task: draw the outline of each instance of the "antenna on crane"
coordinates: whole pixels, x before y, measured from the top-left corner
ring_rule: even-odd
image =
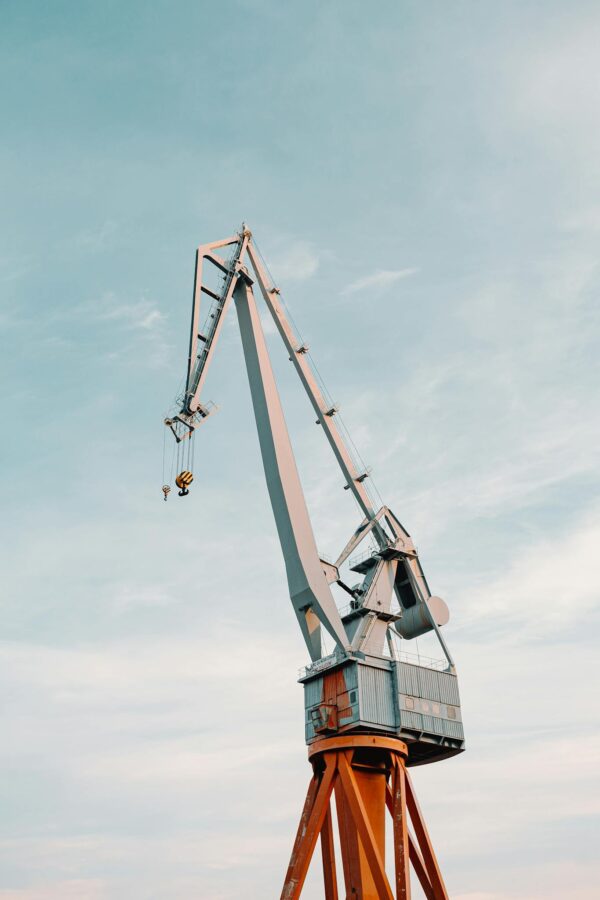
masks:
[[[312,661],[299,673],[305,696],[305,734],[313,773],[281,896],[282,900],[299,899],[317,840],[320,836],[326,900],[337,900],[338,891],[331,805],[334,793],[346,897],[410,899],[410,863],[428,900],[446,900],[448,896],[406,768],[446,759],[465,750],[455,664],[440,630],[450,619],[445,601],[431,594],[412,538],[391,510],[379,502],[369,484],[369,473],[343,431],[336,406],[323,387],[306,346],[284,310],[280,289],[276,286],[245,222],[235,235],[197,248],[186,384],[164,423],[176,439],[170,464],[180,496],[186,496],[193,479],[193,441],[196,430],[217,408],[199,400],[226,313],[233,302],[237,313],[266,480],[285,563],[290,599]],[[342,473],[344,490],[353,494],[363,518],[334,562],[319,555],[293,453],[255,299],[256,284]],[[428,633],[436,638],[444,658],[438,662],[404,650],[405,643]],[[385,807],[393,814],[395,895],[390,884],[385,864]],[[204,276],[208,265],[220,274],[220,288],[210,288]],[[335,585],[352,598],[344,607],[337,605],[332,589]],[[342,578],[343,566],[360,578],[352,587]],[[202,296],[209,299],[203,326],[199,327]],[[334,640],[334,652],[324,653],[324,633]],[[163,494],[168,496],[163,452]],[[356,555],[365,540],[370,547]],[[411,818],[415,839],[407,826]]]

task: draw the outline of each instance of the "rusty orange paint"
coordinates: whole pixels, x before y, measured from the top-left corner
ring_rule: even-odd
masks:
[[[357,885],[352,885],[355,894],[363,900],[394,900],[385,871],[385,803],[386,773],[384,769],[352,768],[352,751],[339,754],[338,765],[344,789],[344,804],[350,813],[349,819],[357,837],[352,847],[358,852],[353,866],[359,880]],[[348,896],[352,895],[347,886]]]
[[[326,673],[323,679],[322,696],[322,702],[337,705],[339,696],[346,692],[346,685],[343,671],[338,669],[330,673]]]
[[[337,878],[330,798],[335,795],[340,851],[346,896],[366,900],[410,900],[410,863],[416,873],[428,900],[449,900],[423,818],[405,767],[408,747],[399,739],[369,734],[353,734],[319,739],[309,747],[309,757],[314,770],[280,900],[299,900],[317,840],[320,835],[326,900],[337,900],[340,895]],[[385,806],[390,810],[393,824],[395,876],[393,892],[385,867]],[[331,678],[326,698],[329,703],[339,684]],[[416,841],[409,831],[409,815],[416,835]]]

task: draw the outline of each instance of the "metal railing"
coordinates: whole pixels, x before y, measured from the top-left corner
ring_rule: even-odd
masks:
[[[424,668],[440,671],[446,671],[449,667],[446,659],[437,659],[418,653],[412,653],[399,650],[397,659],[400,663],[404,663]],[[337,651],[334,652],[306,666],[302,667],[298,670],[298,678],[303,679],[307,677],[316,675],[334,666],[344,658],[344,655]]]
[[[298,670],[298,677],[303,678],[320,673],[320,672],[328,669],[337,664],[344,656],[337,651],[334,651],[333,653],[321,658],[306,666],[302,667]]]
[[[342,618],[350,613],[354,612],[358,609],[362,608],[361,601],[355,600],[339,608],[339,614]]]
[[[410,653],[403,651],[399,651],[399,661],[424,668],[439,670],[444,670],[448,668],[448,662],[444,659],[436,659],[417,653]]]
[[[379,550],[375,548],[372,548],[362,553],[351,557],[350,557],[348,561],[350,568],[352,568],[370,558],[378,559]]]

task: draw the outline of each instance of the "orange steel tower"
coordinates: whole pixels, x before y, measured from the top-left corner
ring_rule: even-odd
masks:
[[[282,900],[299,898],[316,845],[320,837],[325,899],[338,900],[342,879],[346,897],[353,900],[410,899],[412,868],[428,900],[445,900],[448,896],[407,769],[453,756],[465,748],[455,665],[440,630],[449,618],[445,601],[431,594],[411,537],[388,507],[376,504],[367,471],[360,463],[343,433],[338,411],[320,384],[306,344],[299,338],[283,310],[280,296],[247,226],[235,235],[197,248],[186,386],[173,413],[164,422],[175,436],[178,458],[184,465],[176,480],[184,497],[192,483],[191,449],[196,429],[216,408],[200,401],[200,394],[227,310],[233,301],[237,312],[267,485],[284,559],[291,601],[312,661],[301,672],[305,703],[305,731],[312,774],[281,895]],[[345,490],[351,491],[364,517],[335,561],[322,558],[318,553],[270,361],[253,289],[256,283],[343,474]],[[406,642],[428,632],[435,634],[445,658],[439,662],[405,652]],[[390,813],[394,847],[393,878],[387,870],[385,856],[386,811]],[[334,640],[334,652],[323,655],[323,630]],[[338,607],[332,589],[335,585],[346,593],[346,606]],[[204,323],[200,329],[201,296],[209,301]],[[349,586],[347,571],[359,580]],[[210,282],[209,266],[218,277]],[[166,500],[170,485],[163,485]]]

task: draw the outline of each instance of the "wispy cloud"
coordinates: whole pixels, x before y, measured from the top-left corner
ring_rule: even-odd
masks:
[[[93,229],[89,229],[82,231],[72,239],[72,245],[76,248],[87,251],[94,252],[104,251],[110,243],[112,238],[117,230],[117,224],[112,220],[108,219],[99,226]]]
[[[584,0],[539,23],[530,5],[511,1],[462,30],[450,11],[433,34],[425,13],[407,18],[391,3],[386,32],[332,9],[302,16],[306,34],[278,20],[274,0],[243,0],[244,14],[269,20],[269,56],[257,54],[251,75],[255,96],[268,96],[268,142],[230,151],[222,128],[200,146],[194,130],[178,132],[178,104],[170,104],[161,134],[139,78],[120,78],[125,94],[114,104],[106,80],[154,62],[184,106],[197,89],[186,77],[199,45],[184,36],[219,34],[219,11],[184,2],[177,62],[159,52],[150,27],[124,56],[106,34],[90,48],[83,29],[48,20],[61,43],[40,42],[26,15],[12,16],[5,78],[13,85],[3,160],[7,197],[0,279],[6,298],[6,400],[27,414],[27,441],[9,431],[4,525],[0,702],[6,724],[0,754],[0,900],[273,897],[280,888],[310,773],[303,744],[302,693],[294,668],[307,660],[287,596],[284,567],[266,493],[234,314],[230,313],[207,388],[224,413],[198,437],[193,497],[165,504],[160,496],[161,410],[180,378],[188,326],[191,228],[203,240],[219,234],[226,210],[252,206],[260,245],[293,313],[306,314],[312,347],[374,478],[419,545],[431,587],[447,599],[452,617],[446,636],[457,663],[469,752],[445,765],[421,767],[413,774],[451,895],[456,900],[592,900],[600,876],[592,837],[599,813],[593,782],[600,756],[594,710],[596,598],[598,395],[599,94],[598,13]],[[338,552],[360,517],[308,409],[279,346],[274,359],[317,538],[324,551]],[[244,120],[247,94],[221,78],[206,95],[217,109]],[[322,25],[338,28],[338,48],[306,38]],[[76,113],[56,127],[48,112],[49,96]],[[388,308],[366,328],[361,306],[379,300]],[[317,864],[307,878],[306,897],[323,896]],[[191,170],[210,172],[201,189],[189,189]],[[414,104],[415,83],[439,85]],[[418,287],[419,304],[391,304]],[[368,110],[362,128],[356,128],[356,105]],[[358,78],[352,59],[358,53],[367,61]],[[132,140],[126,110],[138,110]],[[228,22],[220,37],[236,40]],[[455,95],[465,100],[448,116]]]
[[[153,301],[144,298],[132,303],[122,303],[110,292],[103,297],[100,305],[96,307],[96,314],[98,319],[106,321],[114,321],[123,323],[128,328],[149,331],[156,329],[166,318]]]
[[[6,256],[0,257],[0,282],[9,282],[17,280],[30,271],[32,267],[32,259],[24,253],[14,257]]]
[[[266,335],[272,335],[277,334],[277,328],[273,319],[269,312],[261,309],[260,314],[261,323],[263,330]]]
[[[0,890],[0,900],[104,900],[107,895],[107,886],[101,879],[71,879],[56,881],[52,883],[45,882],[39,882],[33,887]]]
[[[511,94],[515,101],[515,120],[521,127],[541,133],[540,138],[548,145],[547,136],[551,132],[556,139],[551,152],[578,158],[597,167],[595,160],[600,142],[600,128],[595,114],[600,98],[597,45],[600,22],[596,9],[592,9],[591,15],[582,15],[571,21],[567,27],[552,32],[544,42],[520,52],[511,66],[507,68]],[[573,139],[585,133],[585,140]]]
[[[490,583],[472,587],[463,594],[464,612],[472,621],[476,619],[501,620],[506,625],[535,625],[538,636],[562,633],[572,626],[575,608],[578,617],[588,615],[599,608],[598,587],[600,568],[596,551],[600,541],[600,527],[597,511],[593,511],[558,542],[553,536],[520,549],[511,565]]]
[[[282,285],[286,282],[307,280],[315,274],[319,266],[319,257],[315,248],[311,243],[300,240],[290,242],[280,253],[270,254],[270,265],[274,278]]]
[[[372,274],[356,280],[345,286],[340,292],[341,295],[351,295],[366,290],[379,291],[383,291],[400,280],[412,276],[418,272],[418,268],[405,268],[397,270],[388,270],[378,269]]]
[[[142,343],[146,348],[146,361],[154,367],[161,367],[167,363],[170,347],[165,336],[165,325],[167,317],[159,308],[156,302],[145,297],[133,302],[122,302],[114,293],[110,292],[104,295],[99,302],[94,302],[92,315],[100,322],[110,323],[118,327],[127,343]],[[128,351],[123,354],[125,359],[130,357]],[[91,304],[86,303],[85,306],[89,311]]]

